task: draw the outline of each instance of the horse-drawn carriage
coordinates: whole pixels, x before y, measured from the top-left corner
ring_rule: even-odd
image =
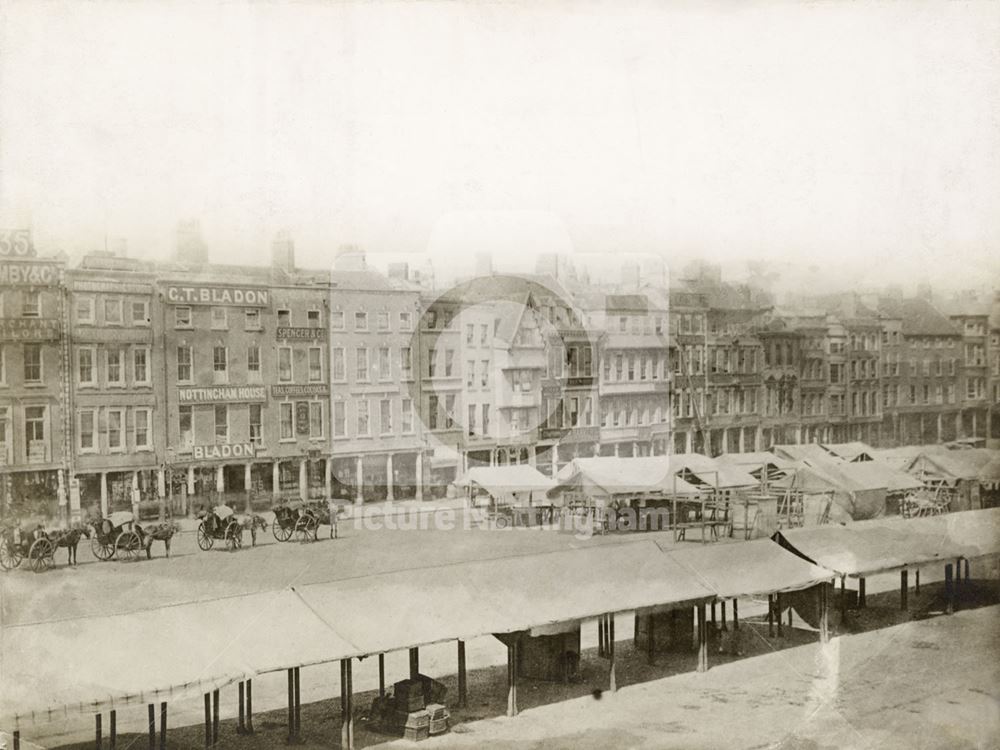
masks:
[[[243,543],[244,524],[231,507],[224,505],[216,505],[211,510],[199,512],[198,516],[201,520],[197,532],[197,540],[199,548],[204,551],[210,550],[214,545],[215,541],[224,541],[227,549],[233,551],[240,549]]]
[[[136,522],[132,513],[128,511],[119,511],[97,521],[92,521],[91,548],[94,555],[98,560],[107,561],[116,558],[127,563],[138,560],[142,552],[146,553],[147,558],[151,558],[152,541],[164,541],[167,557],[169,557],[171,537],[179,530],[177,524],[169,522],[144,527]]]
[[[40,525],[32,530],[23,530],[19,524],[5,525],[0,532],[0,565],[5,571],[18,567],[24,559],[28,559],[31,570],[35,572],[43,572],[55,566],[54,557],[56,543]]]
[[[297,501],[280,505],[274,508],[275,519],[272,523],[272,532],[276,540],[280,542],[289,541],[293,536],[300,542],[314,541],[318,540],[319,526],[323,524],[331,525],[330,538],[335,538],[337,534],[336,518],[332,518],[327,503],[320,501],[307,502]]]

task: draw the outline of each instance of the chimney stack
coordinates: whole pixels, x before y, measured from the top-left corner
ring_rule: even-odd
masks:
[[[273,268],[282,270],[290,273],[295,270],[295,259],[294,242],[290,233],[288,230],[280,230],[276,235],[271,247],[271,262]]]

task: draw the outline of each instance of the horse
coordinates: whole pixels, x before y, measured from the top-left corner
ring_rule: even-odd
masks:
[[[66,531],[50,532],[49,537],[57,549],[63,547],[67,549],[68,553],[68,564],[72,566],[77,566],[77,548],[81,537],[85,535],[88,539],[91,537],[92,529],[90,525],[85,524],[75,525]]]
[[[172,521],[157,523],[141,527],[140,531],[144,549],[147,555],[147,559],[151,559],[151,549],[153,541],[163,541],[165,546],[166,558],[170,558],[170,548],[172,536],[180,530],[179,524]]]

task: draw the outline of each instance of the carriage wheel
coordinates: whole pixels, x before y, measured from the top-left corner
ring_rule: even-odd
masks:
[[[315,541],[318,537],[318,521],[313,515],[305,515],[297,519],[294,531],[296,540],[300,542],[308,542]]]
[[[227,548],[231,552],[240,549],[242,545],[243,528],[237,523],[233,521],[227,528],[225,532],[225,537]]]
[[[213,538],[208,533],[203,522],[199,524],[197,531],[197,542],[199,547],[203,552],[211,549],[214,543]]]
[[[294,529],[291,526],[287,527],[281,525],[277,516],[272,523],[272,532],[276,540],[280,542],[287,542],[291,537]]]
[[[29,563],[32,571],[38,573],[46,571],[54,566],[54,556],[55,545],[49,540],[45,538],[39,538],[33,542],[28,553]]]
[[[5,570],[9,570],[17,567],[21,564],[22,557],[14,546],[8,543],[7,539],[0,539],[0,566]]]
[[[124,531],[117,538],[115,544],[115,552],[117,559],[126,562],[133,562],[139,559],[142,546],[142,541],[138,533],[134,531]]]
[[[97,559],[101,561],[108,561],[114,556],[114,544],[108,541],[102,542],[98,537],[96,531],[95,534],[91,539],[91,548],[92,552]]]

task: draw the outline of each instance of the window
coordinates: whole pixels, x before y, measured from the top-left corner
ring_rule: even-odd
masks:
[[[123,363],[122,350],[115,348],[109,348],[106,352],[106,381],[109,386],[123,386],[125,383],[125,376]]]
[[[342,381],[346,380],[345,351],[343,347],[337,347],[332,349],[332,379],[335,381]]]
[[[75,314],[77,323],[82,324],[95,324],[95,301],[93,297],[77,297],[75,307]]]
[[[228,349],[224,346],[215,346],[213,349],[213,366],[214,382],[219,384],[228,382]]]
[[[148,348],[144,347],[137,347],[132,350],[132,359],[133,383],[140,385],[147,385],[150,383],[149,360],[150,352]]]
[[[346,435],[346,419],[345,402],[341,400],[337,400],[333,402],[333,427],[334,435],[338,437],[342,437]]]
[[[391,356],[389,347],[380,347],[379,351],[378,372],[379,379],[384,381],[392,379],[391,360]]]
[[[357,435],[361,436],[365,436],[369,435],[369,403],[367,399],[361,399],[356,402],[357,414]]]
[[[445,349],[445,376],[450,378],[453,374],[454,351],[450,349]]]
[[[150,410],[147,408],[138,408],[134,410],[134,422],[133,427],[134,447],[138,450],[147,450],[152,449],[150,429]]]
[[[43,374],[42,359],[42,349],[40,344],[23,344],[23,370],[25,383],[41,383]]]
[[[401,331],[408,331],[412,330],[412,320],[411,313],[407,312],[399,312],[399,326]]]
[[[489,324],[481,324],[480,329],[480,346],[487,346],[489,339]]]
[[[106,325],[122,325],[123,321],[123,301],[119,298],[106,298],[104,301],[104,321]]]
[[[437,357],[435,348],[430,348],[428,354],[428,359],[427,363],[428,367],[428,377],[433,378],[436,376]]]
[[[132,300],[130,307],[130,315],[132,325],[139,326],[146,326],[151,324],[149,313],[149,302],[146,300]]]
[[[107,437],[108,449],[111,451],[124,451],[124,410],[116,408],[114,409],[108,409],[107,418]]]
[[[292,357],[292,351],[291,347],[279,347],[278,352],[278,378],[279,382],[289,382],[293,380]]]
[[[437,326],[437,312],[434,310],[427,310],[424,316],[425,324],[426,329],[435,329]]]
[[[466,324],[466,344],[470,346],[474,345],[475,332],[475,328],[474,324]]]
[[[313,328],[319,328],[321,324],[320,321],[320,310],[308,310],[307,313],[307,323],[308,327]]]
[[[443,313],[444,321],[444,328],[450,328],[452,324],[454,316],[454,311],[450,309],[446,309]]]
[[[323,424],[323,403],[318,401],[309,402],[309,429],[311,438],[322,438],[324,433]]]
[[[249,404],[249,439],[252,444],[258,446],[262,444],[262,404]]]
[[[294,439],[294,414],[293,404],[289,402],[283,402],[279,404],[279,414],[280,426],[279,439],[283,441]]]
[[[245,309],[245,314],[244,329],[247,331],[260,331],[262,327],[260,310],[255,308]]]
[[[404,398],[401,402],[401,431],[404,433],[409,433],[413,431],[413,420],[412,399]]]
[[[261,366],[260,347],[255,344],[250,344],[247,350],[247,370],[249,375],[254,376],[253,380],[259,380],[261,372]]]
[[[6,382],[6,362],[5,358],[6,352],[3,344],[0,342],[0,385],[4,385]]]
[[[308,362],[309,372],[308,376],[309,382],[322,382],[323,378],[322,357],[322,349],[319,347],[310,347],[308,351]]]
[[[389,312],[377,312],[377,324],[378,330],[383,331],[388,331],[390,327]]]
[[[470,437],[476,434],[476,421],[477,411],[476,404],[469,404],[468,408],[467,433]]]
[[[345,325],[344,312],[342,311],[331,311],[331,321],[330,325],[332,330],[344,330]]]
[[[481,421],[482,425],[482,435],[490,435],[490,405],[486,403],[481,405],[481,413],[482,417]]]
[[[78,415],[78,445],[80,453],[97,452],[96,437],[96,425],[95,412],[92,408],[85,410],[81,410]]]
[[[277,323],[278,327],[291,327],[291,311],[287,309],[279,309],[277,312]]]
[[[181,405],[178,409],[178,425],[180,448],[189,450],[193,445],[194,440],[193,427],[193,407],[189,405]]]
[[[175,308],[175,328],[192,328],[192,312],[190,307],[184,306]]]
[[[210,316],[211,320],[211,328],[214,330],[228,330],[228,309],[224,307],[212,307]]]
[[[469,388],[473,387],[475,380],[475,360],[468,360],[466,363],[466,384]]]
[[[229,431],[228,406],[224,404],[216,404],[214,408],[215,438],[217,444],[224,444],[229,442]]]
[[[402,347],[400,351],[401,359],[400,358],[401,376],[404,379],[412,379],[412,352],[410,347]]]
[[[24,292],[22,300],[22,317],[41,317],[41,297],[40,292],[32,290],[28,290]]]
[[[97,386],[97,378],[95,364],[95,355],[96,351],[94,347],[82,347],[77,350],[78,385],[83,386]]]
[[[445,428],[450,429],[454,427],[455,396],[451,394],[445,395]]]
[[[435,395],[430,395],[428,403],[428,428],[434,430],[438,428],[439,406],[439,398]]]
[[[368,317],[366,312],[355,312],[355,331],[368,331]]]
[[[490,364],[489,360],[481,360],[481,367],[480,384],[482,388],[488,388],[489,384]]]
[[[369,377],[369,369],[368,350],[364,347],[358,347],[356,350],[356,380],[363,382],[368,381]]]
[[[181,383],[187,383],[192,382],[193,366],[193,352],[191,346],[178,346],[177,351],[177,380]]]
[[[392,431],[392,419],[391,400],[387,399],[382,399],[380,402],[380,430],[382,434],[390,434]]]

